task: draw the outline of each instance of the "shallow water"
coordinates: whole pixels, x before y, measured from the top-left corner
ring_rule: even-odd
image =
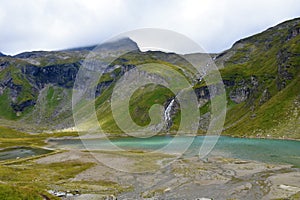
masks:
[[[24,147],[14,147],[16,148],[11,148],[5,149],[0,151],[0,160],[6,160],[20,158],[24,158],[32,156],[42,155],[43,154],[49,153],[52,151],[50,150],[38,148]]]
[[[283,140],[263,139],[236,138],[221,136],[211,152],[210,155],[218,155],[226,157],[260,161],[268,163],[283,164],[291,164],[300,167],[300,141]],[[98,150],[106,150],[110,148],[110,142],[120,148],[128,150],[131,149],[146,150],[151,151],[158,150],[172,142],[173,144],[172,149],[175,153],[182,146],[191,140],[191,137],[182,137],[160,136],[156,136],[149,138],[135,138],[131,137],[125,138],[113,139],[109,141],[101,139],[85,139],[87,140],[70,139],[50,141],[56,143],[52,146],[55,148],[69,148]],[[188,157],[192,156],[199,155],[199,150],[204,141],[205,136],[196,136],[192,143],[183,155]]]

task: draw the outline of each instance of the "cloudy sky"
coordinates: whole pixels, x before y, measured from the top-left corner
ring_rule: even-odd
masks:
[[[97,44],[118,34],[127,31],[140,28],[155,28],[168,29],[185,35],[198,43],[208,52],[220,52],[228,48],[237,40],[262,31],[269,27],[277,24],[283,21],[300,16],[299,0],[200,0],[88,0],[0,0],[0,51],[7,54],[13,55],[24,51],[39,50],[55,50],[94,44]]]

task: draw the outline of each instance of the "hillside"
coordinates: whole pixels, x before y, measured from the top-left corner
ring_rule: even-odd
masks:
[[[217,56],[216,62],[223,62],[224,68],[220,70],[228,92],[228,108],[225,133],[230,134],[250,136],[260,136],[264,137],[268,136],[279,137],[300,138],[299,116],[300,102],[300,90],[299,86],[300,80],[300,18],[288,21],[271,28],[259,34],[241,40],[235,43],[231,49]]]
[[[300,19],[298,18],[280,24],[256,35],[238,41],[229,49],[219,54],[211,54],[219,68],[226,89],[227,99],[227,115],[223,134],[241,136],[288,138],[300,138],[300,87]],[[85,58],[95,46],[48,52],[43,51],[22,53],[15,56],[7,56],[0,54],[0,118],[1,126],[7,126],[28,132],[38,132],[69,128],[74,126],[72,111],[72,91],[77,73]],[[156,63],[168,66],[162,69],[150,66],[148,71],[154,74],[172,74],[172,68],[184,76],[193,86],[199,102],[201,117],[199,129],[200,134],[205,133],[210,117],[210,104],[207,86],[201,74],[195,74],[189,63],[182,57],[189,57],[202,58],[200,54],[186,55],[178,55],[174,53],[166,53],[157,51],[141,52],[135,42],[128,38],[104,44],[100,48],[104,54],[115,55],[129,50],[132,51],[116,59],[103,71],[103,75],[97,84],[95,104],[99,121],[105,132],[117,134],[122,133],[113,118],[110,107],[110,98],[116,83],[127,71],[141,64]],[[161,104],[166,110],[176,95],[167,88],[150,84],[136,91],[130,100],[130,113],[135,122],[142,126],[148,125],[150,121],[149,110],[153,104]],[[180,106],[175,100],[169,110],[170,117],[167,127],[163,130],[171,132],[177,130],[180,123]],[[199,59],[199,65],[206,65],[205,61]],[[78,110],[84,110],[86,106],[82,105]]]

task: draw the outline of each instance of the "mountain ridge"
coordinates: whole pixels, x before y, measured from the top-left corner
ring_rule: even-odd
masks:
[[[228,106],[227,111],[227,116],[223,133],[229,135],[252,137],[300,138],[298,124],[299,118],[300,92],[297,86],[299,82],[300,50],[300,17],[279,24],[262,32],[235,42],[231,48],[218,54],[210,54],[219,68],[226,89]],[[0,56],[0,118],[19,124],[15,128],[30,132],[35,131],[43,131],[69,128],[74,126],[71,101],[72,89],[79,68],[88,54],[95,46],[89,46],[58,51],[46,52],[48,51],[26,52],[13,56]],[[124,38],[120,43],[116,42],[107,44],[101,47],[96,47],[107,51],[118,50],[116,51],[137,50],[126,54],[110,63],[97,85],[95,102],[98,118],[101,124],[106,132],[121,134],[122,132],[114,122],[107,104],[115,84],[124,73],[140,64],[154,62],[166,65],[171,68],[176,70],[184,76],[192,83],[199,102],[201,117],[199,129],[199,134],[204,134],[207,128],[210,117],[210,105],[208,89],[205,83],[199,79],[199,75],[194,75],[190,65],[184,58],[185,56],[196,57],[202,54],[178,55],[174,53],[154,52],[141,52],[136,43],[128,38]],[[150,119],[147,113],[153,104],[158,103],[166,108],[175,96],[168,90],[161,87],[147,86],[143,91],[138,90],[133,98],[130,110],[135,122],[141,125],[148,125]],[[175,103],[172,113],[171,133],[177,130],[180,122],[180,106]],[[31,124],[32,131],[21,127],[24,123]],[[100,119],[99,115],[106,115],[106,120]],[[138,94],[144,96],[145,99],[138,98]]]

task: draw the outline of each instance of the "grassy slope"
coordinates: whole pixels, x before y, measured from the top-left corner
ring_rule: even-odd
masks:
[[[254,75],[260,84],[247,102],[236,104],[228,98],[228,111],[225,125],[226,129],[225,134],[244,136],[262,136],[271,135],[277,137],[284,136],[298,138],[296,126],[299,115],[297,110],[299,98],[299,73],[300,35],[286,41],[291,27],[300,27],[296,24],[292,26],[282,26],[283,28],[274,28],[257,35],[241,40],[231,49],[227,51],[232,56],[224,62],[225,68],[220,70],[223,79],[237,83],[241,81],[249,82]],[[22,123],[39,123],[41,127],[47,124],[55,125],[67,121],[72,122],[71,103],[71,89],[64,89],[60,87],[49,85],[38,96],[32,92],[32,87],[28,81],[21,73],[19,65],[26,64],[26,60],[4,58],[11,61],[11,65],[0,72],[1,80],[10,76],[15,85],[21,85],[23,89],[16,102],[20,103],[32,99],[37,101],[35,108],[29,107],[19,118],[11,108],[9,98],[10,90],[6,89],[0,97],[0,116],[6,119],[13,120],[22,119]],[[125,55],[120,59],[116,60],[113,64],[137,65],[148,63],[158,63],[166,66],[161,70],[157,68],[149,69],[149,72],[159,74],[163,71],[170,74],[172,69],[185,77],[192,83],[193,71],[187,63],[174,54],[166,54],[159,52],[134,52]],[[150,120],[148,112],[150,107],[156,103],[165,106],[166,102],[176,95],[162,87],[145,86],[143,90],[136,90],[130,102],[130,115],[136,123],[143,126],[149,124]],[[112,133],[121,133],[112,116],[109,99],[113,91],[114,83],[96,99],[95,104],[99,121],[105,131]],[[291,54],[288,62],[291,67],[287,70],[294,75],[292,80],[287,80],[286,87],[279,92],[276,85],[278,74],[278,54],[281,49]],[[41,68],[49,63],[53,64],[77,61],[84,58],[84,54],[75,54],[63,52],[44,52],[45,55],[37,59]],[[261,105],[260,100],[265,89],[269,91],[271,99]],[[174,124],[172,129],[176,130],[180,121],[180,112],[174,116]],[[110,81],[114,80],[109,74],[105,74],[98,82]],[[210,107],[208,102],[200,110],[201,114],[209,113]],[[227,88],[227,95],[239,85]],[[120,68],[117,68],[116,74],[120,73]],[[194,87],[204,86],[200,84]],[[70,56],[66,59],[60,58]],[[84,110],[84,106],[79,109]]]
[[[150,122],[150,118],[148,113],[151,106],[155,104],[159,104],[163,106],[166,101],[175,96],[170,90],[162,86],[156,86],[152,84],[144,85],[144,88],[136,90],[133,94],[130,100],[129,110],[133,121],[141,126],[147,126]],[[110,102],[109,100],[112,93],[115,85],[113,83],[109,88],[105,90],[103,94],[96,99],[95,104],[100,125],[104,130],[105,132],[112,133],[120,133],[122,132],[118,127],[112,115]],[[158,69],[158,66],[150,65],[144,68],[147,72],[151,74],[151,73],[161,75],[178,73],[180,77],[182,74],[179,67],[170,64],[169,63],[167,67]],[[149,61],[147,57],[140,61],[139,60],[139,64]],[[125,120],[124,116],[120,115],[119,117]],[[164,65],[166,63],[158,63]]]
[[[237,50],[235,54],[225,63],[225,68],[221,70],[222,77],[226,80],[249,80],[251,76],[255,75],[261,84],[259,91],[253,102],[256,106],[254,111],[250,111],[250,105],[246,103],[236,104],[229,100],[226,124],[229,128],[224,132],[227,134],[241,136],[255,136],[258,134],[262,136],[270,135],[276,137],[281,137],[284,135],[291,138],[300,138],[299,133],[299,114],[300,90],[299,86],[300,78],[299,69],[300,61],[299,56],[293,56],[289,61],[292,67],[288,70],[295,75],[293,79],[287,82],[287,86],[279,92],[276,87],[276,83],[277,69],[278,65],[276,56],[280,48],[285,48],[293,54],[300,55],[300,35],[285,43],[280,42],[280,37],[275,35],[271,44],[272,47],[267,51],[264,49],[266,44],[252,43],[257,39],[262,41],[267,40],[270,36],[262,34],[244,41],[244,47]],[[79,188],[82,183],[76,183],[68,184],[67,180],[76,174],[92,166],[92,164],[84,164],[80,162],[45,164],[37,164],[29,160],[13,165],[0,165],[0,199],[41,199],[50,183],[65,188]],[[165,88],[148,85],[142,90],[137,90],[134,94],[131,100],[130,113],[136,123],[140,125],[145,125],[149,124],[150,120],[148,113],[150,107],[154,104],[163,104],[175,95]],[[30,135],[5,127],[0,126],[0,148],[12,146],[44,146],[44,140],[51,135],[45,134]],[[113,119],[109,101],[114,85],[111,85],[101,96],[97,98],[95,103],[99,121],[105,131],[113,133],[121,133]],[[53,114],[59,107],[64,105],[61,99],[62,89],[50,85],[44,92],[42,97],[46,99],[43,103],[44,109],[42,113],[46,117],[42,120],[50,120]],[[14,120],[18,119],[15,114],[10,108],[8,98],[9,89],[0,96],[0,115],[7,119]],[[24,84],[26,89],[24,95],[20,95],[18,102],[33,98],[28,81],[23,79],[19,72],[8,68],[7,70],[14,75],[12,77],[15,84]],[[157,59],[150,57],[133,57],[137,55],[132,55],[130,64],[141,64],[147,61],[157,62]],[[266,88],[269,89],[272,98],[260,106],[259,101],[262,90]],[[163,61],[158,61],[162,64],[165,64],[183,75],[182,66],[177,67]],[[77,133],[57,133],[50,136],[54,137],[59,137],[68,135],[76,137]],[[177,128],[180,121],[180,113],[175,116],[173,129]],[[199,109],[202,114],[209,111],[209,102]],[[92,184],[104,185],[119,188],[113,183],[100,182]],[[61,115],[53,117],[58,121],[67,117],[63,112]],[[110,77],[103,77],[102,81],[111,80]],[[227,94],[234,88],[228,88]],[[289,34],[283,30],[282,35]],[[70,93],[65,96],[70,98]],[[256,117],[250,117],[254,113]],[[56,198],[48,196],[52,199]]]
[[[17,87],[18,87],[22,88],[14,102],[14,104],[18,105],[30,100],[36,100],[37,94],[33,89],[29,82],[21,72],[21,69],[20,69],[14,66],[21,64],[25,64],[23,62],[19,61],[12,61],[15,62],[0,72],[0,80],[6,80],[11,79],[11,83]],[[11,100],[9,96],[11,92],[11,88],[5,88],[2,95],[0,95],[0,114],[3,118],[13,120],[18,119],[21,117],[15,114],[15,112],[11,106]],[[31,107],[24,109],[23,114],[29,113],[32,109],[32,107]]]
[[[229,60],[221,71],[223,79],[228,80],[233,80],[237,82],[241,80],[250,80],[251,76],[255,76],[258,80],[260,84],[253,100],[252,105],[256,108],[251,111],[249,102],[234,105],[229,108],[227,115],[226,126],[230,127],[225,132],[226,134],[244,136],[263,136],[270,135],[275,137],[279,137],[283,136],[291,138],[300,138],[299,130],[297,127],[297,120],[299,120],[299,111],[294,111],[298,105],[300,92],[299,85],[299,71],[300,60],[298,55],[300,54],[300,35],[297,36],[287,41],[286,40],[290,30],[286,29],[279,30],[275,28],[257,35],[243,41],[244,46],[236,51],[236,53]],[[287,65],[290,65],[287,71],[293,75],[293,79],[287,81],[286,87],[279,92],[276,85],[276,78],[278,75],[278,52],[283,49],[290,53],[290,58]],[[259,102],[262,92],[266,87],[270,93],[271,99],[261,105]],[[266,50],[266,46],[270,46],[270,49]],[[250,61],[243,61],[246,57]],[[291,115],[292,112],[296,112],[295,114]],[[228,88],[229,91],[234,88]],[[250,116],[254,114],[255,118]]]
[[[52,84],[48,84],[39,94],[37,102],[31,113],[29,113],[21,120],[33,124],[38,124],[44,129],[56,127],[59,127],[60,124],[65,122],[66,123],[71,121],[72,115],[71,109],[72,97],[72,89],[70,89],[54,86]]]
[[[0,199],[5,200],[42,200],[46,198],[50,198],[54,200],[55,199],[59,199],[48,194],[47,195],[45,191],[40,192],[37,190],[27,186],[14,186],[7,184],[0,184]]]

